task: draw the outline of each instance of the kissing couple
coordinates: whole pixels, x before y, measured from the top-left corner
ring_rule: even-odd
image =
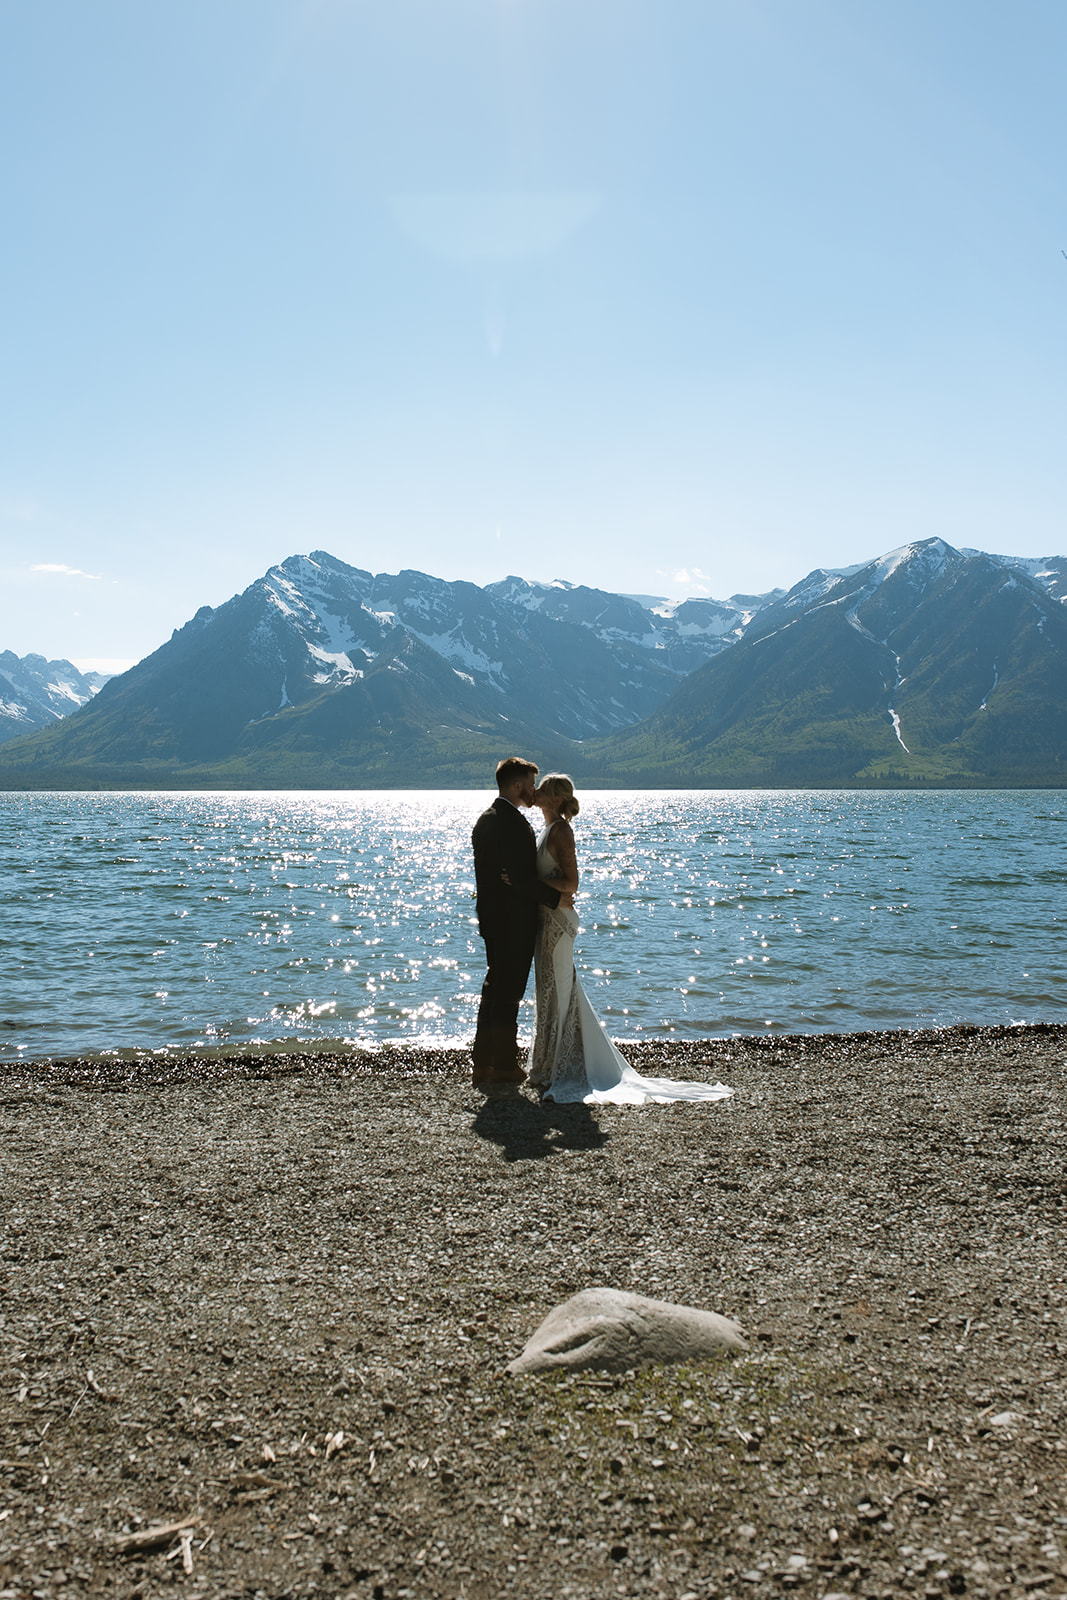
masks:
[[[574,942],[580,927],[573,903],[580,882],[573,822],[581,809],[569,776],[551,773],[538,782],[539,768],[527,759],[511,755],[496,766],[497,798],[476,821],[472,834],[479,932],[485,945],[487,971],[482,989],[472,1053],[474,1086],[486,1092],[515,1091],[526,1079],[547,1100],[559,1103],[614,1104],[720,1100],[733,1092],[725,1085],[642,1077],[608,1038],[579,981],[574,964]],[[518,1013],[533,965],[535,969],[535,1033],[524,1067],[520,1065],[517,1038]],[[522,812],[533,807],[541,811],[544,828],[538,837]]]

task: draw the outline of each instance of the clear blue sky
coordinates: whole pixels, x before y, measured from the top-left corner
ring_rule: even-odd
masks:
[[[376,572],[408,567],[484,583],[513,572],[645,593],[757,591],[929,536],[1012,554],[1067,553],[1067,4],[1056,0],[334,0],[0,0],[0,350],[0,650],[130,661],[151,650],[204,603],[219,604],[285,555],[318,547]]]

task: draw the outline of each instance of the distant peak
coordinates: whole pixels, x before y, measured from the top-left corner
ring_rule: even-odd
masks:
[[[265,576],[281,573],[288,577],[300,572],[328,573],[346,578],[370,581],[373,575],[369,572],[355,567],[322,550],[315,550],[308,553],[294,553],[271,567]]]

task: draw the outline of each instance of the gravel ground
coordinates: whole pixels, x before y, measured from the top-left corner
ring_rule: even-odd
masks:
[[[4,1217],[0,1272],[0,1597],[328,1597],[760,1597],[796,1588],[806,1595],[1067,1595],[1065,1027],[1034,1027],[648,1045],[630,1051],[639,1070],[729,1081],[737,1095],[720,1105],[628,1108],[541,1107],[531,1095],[485,1102],[468,1088],[465,1054],[72,1063],[0,1068]],[[698,1367],[513,1379],[502,1370],[550,1308],[580,1288],[600,1283],[723,1312],[743,1322],[750,1352]],[[188,1522],[152,1545],[153,1526]]]

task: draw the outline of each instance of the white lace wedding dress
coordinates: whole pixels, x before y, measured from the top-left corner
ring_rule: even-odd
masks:
[[[574,943],[579,924],[575,913],[562,907],[554,910],[541,906],[535,958],[536,1011],[535,1034],[528,1061],[529,1084],[553,1102],[642,1105],[650,1102],[715,1101],[733,1094],[731,1088],[720,1084],[643,1077],[632,1068],[606,1034],[581,985],[574,966]],[[537,874],[546,880],[559,875],[559,867],[549,848],[546,833],[538,841]]]

